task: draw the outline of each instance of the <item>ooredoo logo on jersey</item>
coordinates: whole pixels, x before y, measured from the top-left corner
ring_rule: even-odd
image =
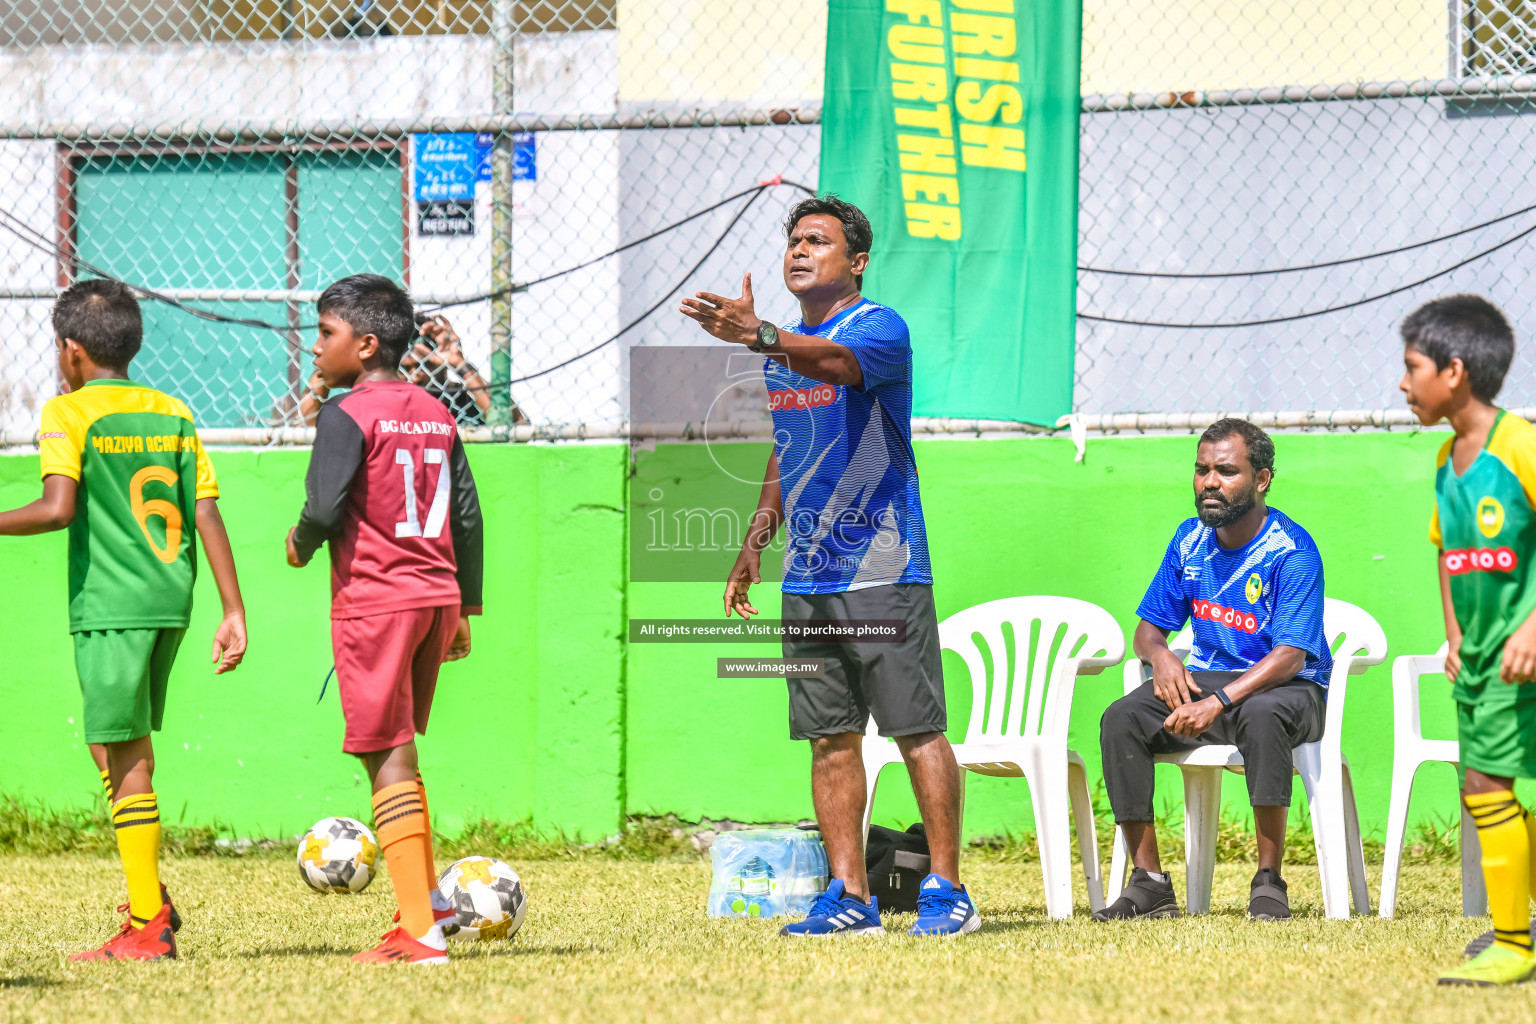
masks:
[[[1447,573],[1452,576],[1472,572],[1514,572],[1520,562],[1517,555],[1510,547],[1501,547],[1496,549],[1463,549],[1447,550],[1444,554],[1444,562]]]
[[[1224,607],[1214,602],[1196,600],[1192,607],[1192,617],[1217,623],[1242,632],[1251,633],[1257,632],[1259,622],[1251,612],[1244,612],[1234,608]]]

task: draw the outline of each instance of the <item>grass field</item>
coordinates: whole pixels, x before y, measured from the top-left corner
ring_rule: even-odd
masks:
[[[287,856],[170,858],[164,875],[186,919],[178,963],[66,965],[66,954],[103,940],[115,926],[122,882],[115,859],[90,854],[0,857],[0,1014],[6,1019],[173,1021],[397,1021],[442,1018],[506,1021],[743,1020],[1046,1020],[1529,1021],[1536,1012],[1536,985],[1510,991],[1438,990],[1436,970],[1458,960],[1461,946],[1487,924],[1459,917],[1459,873],[1454,865],[1413,865],[1406,870],[1397,920],[1324,921],[1315,867],[1297,866],[1288,872],[1297,919],[1285,925],[1250,925],[1243,916],[1250,865],[1219,865],[1213,915],[1195,919],[1102,927],[1080,916],[1064,924],[1046,921],[1038,864],[970,854],[964,868],[984,916],[983,930],[960,940],[910,939],[900,934],[911,918],[891,917],[886,940],[790,941],[775,936],[776,921],[711,921],[702,911],[710,871],[704,858],[645,863],[594,857],[519,863],[531,900],[522,932],[510,942],[455,947],[456,961],[446,968],[362,968],[349,963],[350,954],[376,940],[393,909],[387,875],[358,897],[310,896]]]

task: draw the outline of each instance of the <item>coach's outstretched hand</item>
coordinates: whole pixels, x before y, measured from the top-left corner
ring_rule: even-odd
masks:
[[[725,616],[730,617],[733,611],[745,619],[760,613],[751,603],[748,595],[750,586],[761,582],[760,573],[761,553],[748,545],[743,547],[728,577],[724,595]]]
[[[751,284],[751,276],[748,272],[743,279],[741,298],[733,299],[707,292],[701,292],[693,299],[682,299],[681,312],[695,321],[711,335],[725,341],[750,346],[758,342],[758,329],[764,322],[754,314],[755,304]]]

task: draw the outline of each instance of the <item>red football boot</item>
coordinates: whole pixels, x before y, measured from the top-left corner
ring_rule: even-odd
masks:
[[[447,964],[449,960],[446,949],[438,949],[415,940],[401,928],[395,928],[383,936],[380,944],[373,949],[358,953],[353,958],[354,962],[368,964],[391,964],[395,963],[418,964]]]
[[[107,960],[146,960],[177,959],[177,952],[173,932],[170,925],[170,904],[163,904],[158,912],[143,928],[135,929],[128,920],[124,922],[119,932],[98,949],[81,952],[68,957],[70,963]]]
[[[179,932],[182,923],[182,919],[170,899],[166,886],[162,883],[160,887],[163,905],[170,907],[169,916],[169,924],[172,932]],[[125,903],[116,907],[117,912],[123,914],[129,914],[131,904]]]

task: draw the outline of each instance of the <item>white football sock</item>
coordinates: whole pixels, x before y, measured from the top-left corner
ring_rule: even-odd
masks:
[[[434,924],[427,934],[415,940],[422,944],[435,950],[446,951],[447,947],[447,941],[441,926]]]

